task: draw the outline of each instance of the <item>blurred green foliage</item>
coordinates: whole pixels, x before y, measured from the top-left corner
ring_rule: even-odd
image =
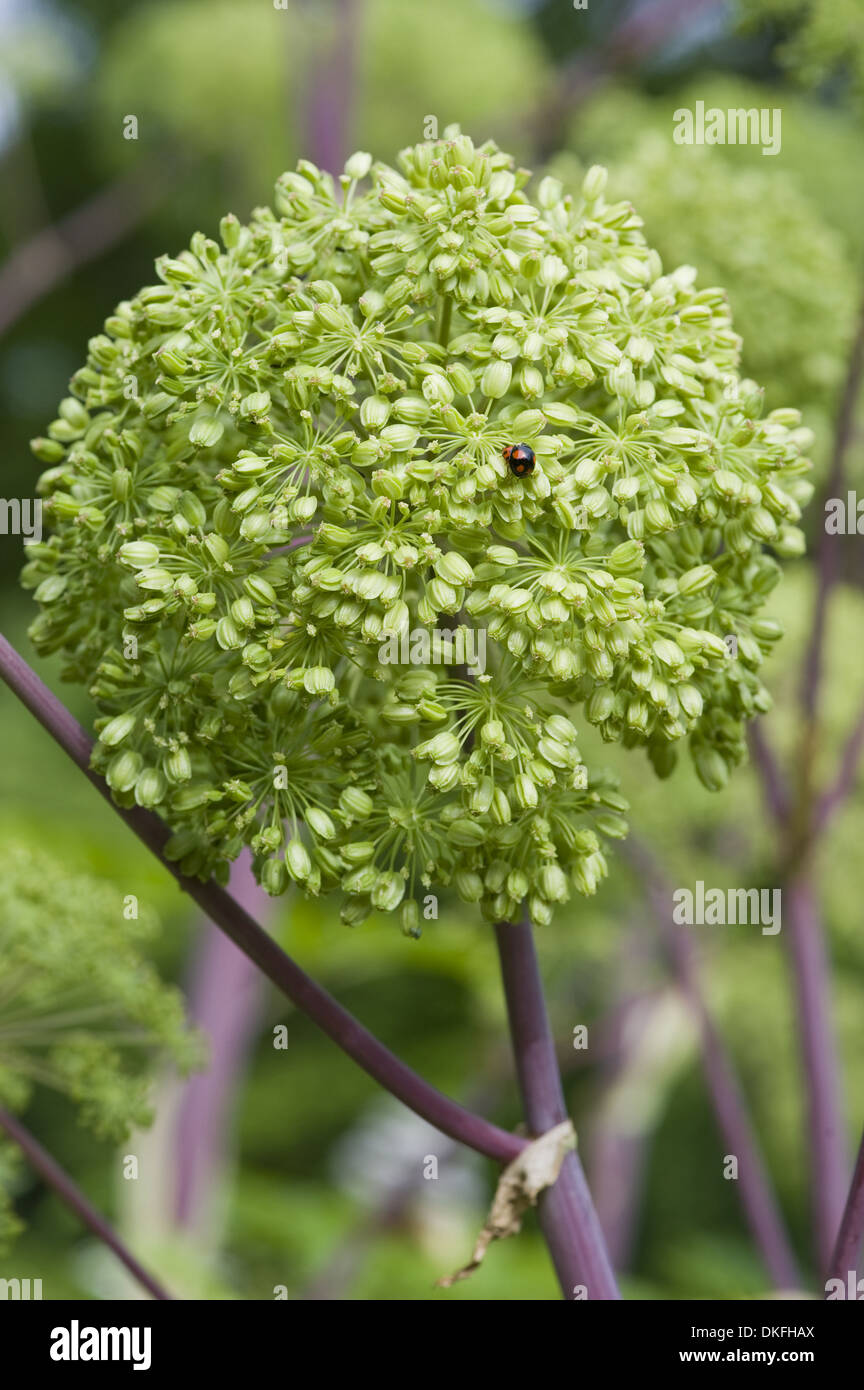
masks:
[[[781,26],[784,36],[779,46],[779,59],[807,87],[821,87],[834,80],[859,107],[864,97],[864,5],[860,0],[781,0],[737,0],[744,28],[757,28],[767,22]]]
[[[277,175],[307,153],[304,108],[321,54],[335,38],[332,7],[302,3],[281,9],[253,0],[166,0],[138,9],[108,44],[98,75],[94,133],[109,166],[125,166],[129,156],[120,135],[125,114],[137,114],[141,138],[178,153],[195,170],[198,159],[211,161],[229,175],[244,205],[235,210],[245,218],[252,203],[268,200]],[[429,118],[442,130],[454,122],[475,133],[509,113],[511,99],[501,75],[518,72],[520,93],[541,89],[546,71],[539,44],[524,20],[475,0],[367,0],[358,17],[352,148],[369,150],[376,158],[392,158],[394,134],[400,147],[423,139]]]

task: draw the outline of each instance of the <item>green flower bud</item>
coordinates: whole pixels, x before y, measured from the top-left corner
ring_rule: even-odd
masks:
[[[106,772],[106,780],[113,791],[127,792],[133,789],[143,766],[143,759],[139,753],[127,749],[113,758],[110,763]]]
[[[30,440],[30,448],[34,455],[42,462],[49,464],[59,463],[65,455],[65,449],[60,442],[44,437],[38,437]]]
[[[286,846],[285,853],[285,863],[288,874],[296,882],[303,882],[308,878],[312,870],[312,864],[308,851],[300,839],[293,837]]]
[[[417,431],[409,424],[386,425],[381,432],[381,440],[395,451],[405,451],[413,448],[417,440]]]
[[[484,889],[483,882],[479,875],[475,872],[464,871],[460,870],[455,876],[454,885],[459,896],[465,901],[471,903],[479,902],[483,895]]]
[[[168,753],[163,759],[163,771],[169,782],[176,785],[184,782],[191,778],[192,772],[191,759],[187,749],[181,745]]]
[[[393,911],[401,903],[405,893],[406,883],[401,874],[394,872],[388,872],[379,875],[371,892],[371,900],[374,907],[383,911]]]
[[[694,720],[699,718],[703,709],[703,700],[699,691],[694,685],[687,683],[676,686],[676,693],[683,709],[689,719]]]
[[[152,808],[162,802],[167,790],[167,783],[165,778],[159,770],[154,768],[145,768],[140,774],[136,780],[134,791],[135,800],[138,805],[147,808]]]
[[[345,173],[352,180],[359,181],[366,177],[372,167],[372,155],[365,152],[356,152],[349,157],[345,164]]]
[[[335,688],[335,676],[332,670],[326,667],[310,667],[303,673],[303,686],[308,693],[317,696],[328,693]]]
[[[449,365],[446,370],[456,392],[463,396],[471,396],[476,388],[476,382],[473,374],[467,366],[457,361]]]
[[[566,876],[558,864],[553,863],[545,866],[541,871],[539,879],[540,890],[544,899],[550,902],[566,902],[569,897],[569,887]]]
[[[152,542],[142,541],[124,543],[117,552],[120,561],[134,569],[144,569],[156,565],[160,554],[159,547]]]
[[[231,650],[241,646],[243,641],[233,620],[228,617],[224,617],[216,623],[215,634],[218,645],[224,650]]]
[[[361,404],[360,413],[361,422],[367,430],[374,431],[385,425],[390,414],[391,407],[387,399],[379,395],[373,395],[366,398]]]
[[[491,806],[494,792],[494,784],[491,777],[484,776],[472,793],[470,799],[470,809],[475,814],[481,815],[487,813]]]
[[[629,832],[629,827],[627,822],[623,817],[609,814],[596,815],[594,822],[598,830],[606,836],[610,838],[622,839],[626,838]]]
[[[460,555],[454,551],[448,551],[435,561],[435,570],[438,575],[449,584],[456,586],[469,585],[473,580],[473,571],[471,565]]]
[[[43,604],[53,602],[63,594],[67,587],[67,579],[65,575],[51,575],[36,587],[34,596],[37,602]]]
[[[418,745],[414,750],[414,755],[425,760],[431,760],[440,764],[447,764],[452,763],[459,757],[461,750],[461,743],[458,737],[450,731],[441,731],[431,739]]]
[[[353,786],[349,786],[341,791],[339,798],[339,809],[341,814],[349,823],[355,820],[362,820],[371,815],[374,808],[374,804],[371,798],[365,791]]]
[[[402,903],[401,914],[401,928],[403,935],[416,939],[421,936],[420,913],[419,905],[413,900],[407,900]]]
[[[726,785],[729,775],[729,768],[727,762],[716,748],[709,746],[698,746],[693,749],[693,761],[700,780],[709,791],[719,791]]]
[[[464,818],[460,818],[451,822],[448,828],[449,837],[455,845],[469,848],[483,844],[486,837],[486,830],[478,822]]]
[[[423,377],[422,387],[423,397],[431,404],[448,405],[454,400],[454,388],[443,374],[435,372]]]
[[[106,746],[113,747],[124,741],[138,725],[138,715],[131,710],[117,715],[108,721],[99,733],[99,739]]]
[[[524,809],[532,809],[539,804],[539,797],[535,782],[526,774],[520,773],[515,777],[514,788],[515,797],[519,806]]]
[[[481,393],[485,396],[494,399],[499,399],[505,395],[509,389],[512,377],[512,367],[510,363],[502,360],[495,359],[488,364],[483,373],[481,380]]]
[[[306,811],[306,823],[316,836],[325,840],[333,838],[336,834],[336,827],[332,819],[324,810],[314,807],[309,807]]]
[[[200,417],[192,423],[189,432],[189,439],[192,444],[201,448],[210,448],[219,442],[224,432],[224,427],[221,421],[214,417]]]
[[[262,869],[260,881],[262,886],[270,896],[278,896],[285,892],[287,886],[288,878],[285,864],[280,858],[268,858]]]
[[[685,656],[679,645],[671,639],[665,638],[657,638],[652,644],[652,650],[657,659],[666,666],[676,669],[685,663]]]
[[[709,565],[700,565],[690,569],[680,576],[677,582],[680,593],[688,596],[702,592],[713,585],[717,579],[716,571]]]
[[[504,747],[505,739],[505,732],[502,722],[495,720],[488,720],[480,727],[480,735],[481,741],[486,747],[499,748]]]
[[[191,492],[186,491],[181,494],[179,501],[179,509],[181,514],[191,527],[198,528],[203,527],[207,520],[207,511],[202,501]]]
[[[639,540],[628,540],[612,550],[608,562],[610,572],[615,575],[630,575],[640,573],[644,566],[644,546]]]
[[[545,730],[549,737],[555,739],[560,743],[565,745],[575,742],[577,736],[577,732],[571,721],[564,716],[556,714],[545,720]]]
[[[587,202],[593,202],[599,199],[605,190],[608,174],[606,169],[599,165],[592,165],[584,177],[582,185],[582,193]]]

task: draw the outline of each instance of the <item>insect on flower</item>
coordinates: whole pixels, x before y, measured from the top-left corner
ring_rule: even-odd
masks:
[[[518,443],[511,445],[506,445],[501,455],[506,459],[513,474],[520,477],[526,476],[533,472],[536,460],[534,451],[526,443]]]

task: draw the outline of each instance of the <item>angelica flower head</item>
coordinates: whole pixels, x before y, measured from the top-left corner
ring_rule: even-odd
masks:
[[[274,208],[256,208],[248,225],[224,218],[220,245],[199,233],[181,255],[156,262],[159,278],[110,317],[36,453],[49,466],[40,483],[54,534],[30,553],[25,575],[43,609],[31,632],[41,651],[63,650],[69,678],[87,683],[100,711],[95,759],[121,804],[153,807],[175,830],[170,850],[187,872],[222,876],[246,843],[267,890],[341,891],[346,922],[398,908],[405,931],[417,934],[421,897],[446,887],[496,921],[527,910],[542,923],[572,891],[593,892],[606,871],[603,840],[625,834],[624,803],[607,776],[583,764],[576,724],[588,720],[609,740],[645,748],[661,775],[688,744],[703,782],[718,789],[744,753],[743,722],[769,703],[757,669],[780,629],[758,613],[780,574],[778,558],[801,553],[800,510],[808,497],[806,436],[793,409],[761,416],[761,391],[736,373],[739,347],[722,290],[698,288],[692,269],[665,272],[629,203],[606,203],[604,170],[590,169],[577,198],[548,177],[531,193],[528,175],[490,141],[478,148],[456,129],[401,153],[396,169],[354,154],[338,181],[304,161],[277,181]],[[442,633],[474,628],[489,637],[483,673],[439,660]],[[520,477],[507,463],[516,442],[534,457]],[[410,655],[417,632],[431,634],[420,665]],[[381,660],[388,642],[402,659]]]

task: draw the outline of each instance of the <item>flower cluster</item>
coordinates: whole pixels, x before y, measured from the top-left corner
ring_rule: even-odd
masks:
[[[121,804],[153,807],[175,830],[169,850],[189,873],[222,875],[246,843],[266,889],[342,890],[344,921],[399,908],[404,931],[417,935],[423,894],[448,886],[494,921],[524,910],[543,923],[573,890],[592,892],[606,870],[602,840],[625,834],[624,803],[607,776],[584,765],[573,720],[577,710],[608,739],[645,747],[662,775],[688,740],[701,780],[717,789],[744,754],[743,722],[768,704],[757,670],[780,629],[758,613],[780,574],[777,558],[801,553],[800,509],[808,497],[806,435],[792,409],[760,417],[761,391],[736,373],[739,347],[722,291],[697,288],[692,270],[665,272],[630,204],[606,202],[604,170],[590,169],[576,198],[546,177],[530,198],[527,175],[491,143],[478,147],[457,131],[402,152],[396,169],[355,154],[337,181],[304,161],[277,181],[274,209],[256,209],[247,227],[226,216],[219,244],[197,233],[188,251],[156,263],[160,281],[117,307],[35,452],[48,467],[40,484],[54,533],[31,550],[25,576],[43,610],[31,629],[39,650],[64,652],[67,677],[87,683],[100,711],[95,759]],[[475,628],[488,633],[490,656],[483,674],[433,661],[403,666],[379,659],[382,642],[418,629]],[[532,451],[536,466],[517,477],[503,451],[517,441]]]
[[[140,943],[152,935],[158,922],[150,912],[126,921],[121,897],[103,883],[82,874],[70,874],[49,854],[18,843],[5,844],[0,885],[0,1105],[16,1111],[25,1107],[35,1086],[46,1086],[67,1096],[78,1108],[82,1121],[102,1137],[121,1139],[131,1126],[150,1122],[148,1093],[154,1072],[169,1059],[186,1071],[204,1060],[200,1037],[187,1029],[180,992],[164,983],[142,953]],[[14,1150],[0,1138],[0,1247],[18,1228],[5,1194],[10,1189]]]

